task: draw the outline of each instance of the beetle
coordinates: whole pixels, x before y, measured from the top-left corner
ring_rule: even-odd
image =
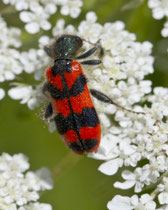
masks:
[[[92,101],[90,94],[94,97],[101,101],[106,103],[118,105],[112,101],[109,97],[98,91],[93,89],[89,90],[87,84],[87,80],[82,68],[81,65],[97,65],[101,64],[101,60],[84,60],[79,63],[77,60],[83,59],[87,58],[95,53],[99,48],[102,55],[103,51],[100,45],[95,45],[90,49],[82,54],[78,56],[78,51],[82,48],[84,40],[78,36],[74,35],[62,35],[56,39],[54,43],[50,46],[45,46],[44,50],[48,55],[54,59],[54,64],[52,67],[48,67],[46,71],[46,81],[43,86],[43,91],[44,93],[48,92],[50,96],[51,101],[48,106],[45,113],[45,119],[49,119],[53,116],[52,120],[54,120],[59,133],[62,137],[63,141],[67,144],[70,149],[79,154],[91,153],[97,150],[99,146],[101,138],[101,129],[100,122]]]

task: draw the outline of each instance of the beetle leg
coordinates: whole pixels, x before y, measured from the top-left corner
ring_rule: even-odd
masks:
[[[101,60],[85,60],[87,61],[82,61],[81,64],[88,65],[97,65],[101,64]]]
[[[77,59],[83,59],[88,57],[95,53],[95,52],[97,49],[97,47],[94,47],[85,52],[81,55],[76,58]]]
[[[81,55],[75,58],[76,59],[83,59],[88,57],[92,55],[99,49],[99,53],[98,53],[100,58],[101,57],[102,57],[104,53],[104,51],[101,45],[100,44],[96,44],[95,47],[92,48],[85,52]]]
[[[42,92],[45,96],[47,91],[48,93],[48,86],[49,82],[47,80],[43,85],[42,90]]]
[[[116,103],[110,98],[104,94],[96,90],[92,89],[90,89],[90,92],[92,96],[101,101],[106,103],[113,104],[118,107],[122,109],[123,110],[137,114],[146,114],[142,112],[137,112],[127,109]]]
[[[47,107],[44,115],[45,119],[46,120],[52,116],[53,114],[53,110],[52,105],[50,102]]]
[[[99,55],[101,58],[104,54],[104,50],[103,47],[99,44],[99,48],[100,50]]]
[[[85,52],[81,55],[76,58],[77,59],[83,59],[88,57],[92,55],[99,49],[99,57],[102,57],[104,53],[102,46],[100,44],[96,44],[94,47]],[[99,65],[101,62],[101,60],[85,60],[87,61],[82,61],[81,64],[88,65]]]

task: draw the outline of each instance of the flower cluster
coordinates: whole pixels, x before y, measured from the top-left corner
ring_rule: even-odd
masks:
[[[117,195],[114,197],[112,201],[108,202],[108,206],[107,204],[108,209],[117,210],[133,210],[137,209],[146,210],[156,210],[156,203],[153,201],[151,196],[147,194],[143,194],[139,199],[137,195],[133,195],[132,197],[122,196]]]
[[[22,154],[18,154],[11,156],[7,153],[3,153],[0,157],[0,184],[1,188],[0,193],[0,209],[3,210],[33,210],[31,209],[38,210],[52,210],[52,207],[48,204],[40,203],[36,201],[39,199],[39,192],[46,190],[51,190],[53,186],[49,171],[45,168],[40,169],[35,172],[27,171],[29,168],[29,164],[27,158]]]
[[[44,45],[48,43],[48,38],[46,37],[41,37],[39,40],[39,49],[33,49],[33,48],[27,51],[22,52],[21,51],[19,61],[20,59],[20,66],[22,67],[23,71],[29,74],[34,73],[34,79],[39,81],[40,80],[44,77],[44,72],[47,67],[48,66],[50,61],[49,57],[47,57],[43,49]],[[33,108],[40,106],[38,105],[46,100],[45,96],[42,92],[42,88],[43,84],[31,85],[27,85],[20,83],[16,83],[16,87],[11,88],[8,92],[8,94],[12,99],[19,100],[21,99],[21,104],[23,104],[27,103],[27,104],[30,109],[35,109]]]
[[[164,209],[168,208],[167,172],[168,168],[168,148],[167,144],[168,140],[168,89],[160,87],[155,88],[152,93],[151,81],[144,79],[146,75],[153,73],[153,65],[154,59],[151,55],[152,49],[152,44],[148,42],[138,43],[134,34],[130,33],[124,29],[124,22],[118,21],[102,25],[98,23],[95,13],[90,12],[86,14],[86,19],[79,24],[78,29],[71,25],[65,26],[64,20],[60,19],[52,29],[53,36],[64,34],[74,34],[83,38],[83,51],[87,50],[95,44],[100,44],[104,50],[104,54],[101,59],[103,64],[91,68],[86,66],[84,70],[88,79],[88,86],[104,93],[114,101],[119,106],[112,104],[105,104],[93,98],[93,100],[101,122],[102,132],[102,138],[100,146],[97,152],[89,155],[90,157],[106,161],[98,167],[102,173],[111,176],[117,173],[120,167],[132,167],[132,170],[123,170],[122,173],[123,182],[115,182],[114,187],[122,189],[129,189],[134,186],[134,193],[139,193],[147,186],[151,187],[151,195],[142,193],[141,198],[134,194],[131,198],[118,195],[113,198],[108,204],[108,208],[113,210],[122,209]],[[50,65],[50,60],[45,54],[43,47],[52,41],[48,36],[42,36],[39,40],[39,49],[31,49],[26,52],[22,52],[18,55],[18,65],[20,69],[19,75],[23,70],[27,73],[33,73],[35,79],[40,81],[43,79],[45,68]],[[49,17],[52,13],[41,13],[46,8],[45,4],[49,5],[52,1],[21,1],[11,1],[3,0],[3,2],[15,4],[14,2],[22,2],[25,6],[24,10],[30,10],[21,12],[20,16],[23,21],[27,23],[25,28],[31,33],[36,33],[41,28],[47,30],[51,28],[47,22]],[[19,84],[8,92],[11,98],[21,100],[21,103],[26,103],[30,109],[33,109],[46,99],[41,92],[42,82],[35,86],[30,85],[26,86]],[[69,5],[70,2],[80,2],[78,1],[60,1],[68,3],[60,9],[70,14]],[[33,15],[33,9],[37,7],[38,13]],[[96,53],[92,57],[99,57],[99,52]],[[50,128],[53,132],[54,128],[50,123]],[[157,197],[159,204],[154,201]],[[122,110],[120,106],[125,107]],[[161,179],[158,178],[162,175]]]
[[[101,143],[97,152],[90,155],[90,157],[105,160],[103,164],[100,165],[99,170],[103,173],[110,176],[116,174],[119,168],[126,166],[132,167],[132,171],[127,170],[123,170],[122,175],[124,182],[115,182],[113,187],[125,190],[134,187],[134,193],[142,192],[146,186],[151,186],[159,181],[160,185],[152,190],[157,193],[151,195],[145,194],[139,199],[136,195],[132,198],[117,196],[108,204],[108,208],[112,210],[121,209],[121,205],[125,209],[137,209],[141,207],[143,209],[158,209],[155,200],[157,196],[159,202],[163,209],[168,207],[168,200],[166,183],[167,179],[168,161],[168,148],[167,144],[168,140],[168,88],[158,87],[154,89],[152,95],[151,81],[143,80],[145,76],[153,72],[153,58],[151,54],[152,45],[149,42],[139,43],[135,41],[135,36],[124,30],[123,23],[119,22],[106,24],[102,27],[95,22],[88,19],[81,24],[85,29],[89,24],[89,29],[83,31],[88,39],[91,35],[91,31],[94,27],[98,31],[99,41],[105,51],[102,61],[102,66],[87,71],[90,81],[89,85],[105,93],[116,103],[124,107],[137,113],[130,112],[126,110],[122,110],[116,106],[103,104],[95,100],[95,104],[98,111],[102,126],[103,133]],[[138,166],[141,160],[146,160],[142,166]],[[107,117],[112,114],[114,114],[113,121]],[[162,174],[164,178],[161,181],[159,179]],[[79,27],[79,34],[82,32]],[[139,105],[146,103],[146,106]]]
[[[17,48],[21,46],[21,43],[19,37],[21,33],[20,29],[14,27],[8,28],[6,22],[2,19],[4,18],[0,17],[0,30],[1,34],[0,39],[0,61],[1,59],[0,66],[0,82],[4,82],[6,80],[12,80],[14,79],[16,74],[18,74],[22,73],[22,67],[20,66],[20,62],[19,60],[20,54],[18,50],[17,50],[13,48]],[[12,65],[12,69],[11,67]]]
[[[65,15],[69,15],[73,18],[75,18],[79,16],[81,10],[82,2],[81,0],[30,0],[3,0],[3,3],[7,4],[11,4],[15,6],[16,10],[20,11],[20,20],[27,24],[25,26],[26,31],[32,34],[34,34],[40,31],[40,28],[44,30],[50,30],[52,26],[50,22],[47,20],[49,19],[51,15],[55,14],[57,10],[57,5],[58,7],[59,5],[61,14]]]
[[[152,10],[153,16],[155,19],[161,19],[165,17],[166,17],[167,20],[166,21],[164,24],[164,26],[161,32],[162,36],[164,37],[168,37],[168,1],[166,0],[149,0],[148,3],[149,8],[153,9]]]
[[[105,54],[102,59],[102,67],[89,69],[91,68],[86,67],[85,71],[89,80],[89,86],[92,87],[92,86],[101,91],[103,90],[117,102],[124,107],[128,103],[128,107],[134,103],[139,102],[140,98],[151,91],[151,82],[143,80],[145,75],[153,72],[153,57],[150,56],[152,45],[148,42],[141,43],[135,42],[135,35],[127,32],[124,28],[124,24],[119,21],[115,23],[108,23],[103,26],[96,22],[97,17],[92,11],[86,15],[86,21],[81,22],[77,30],[71,24],[65,27],[65,23],[63,19],[58,20],[52,31],[53,36],[64,34],[76,34],[87,40],[84,44],[85,49],[92,47],[87,41],[94,43],[100,42],[105,51]],[[44,75],[44,71],[48,66],[50,61],[43,51],[43,47],[51,41],[48,36],[42,36],[39,40],[39,50],[32,49],[28,52],[24,52],[24,57],[23,62],[25,66],[24,70],[28,73],[34,73],[35,79],[40,80]],[[117,108],[110,104],[108,109],[99,103],[99,107],[98,108],[102,113],[101,117],[105,117],[104,112],[109,113],[114,113]],[[128,79],[128,82],[118,81],[122,79],[123,80]],[[127,99],[127,92],[128,88],[130,92]],[[14,89],[10,97],[15,94]],[[95,104],[98,103],[95,99]],[[114,39],[111,39],[112,35]],[[136,78],[133,78],[134,74]]]
[[[22,71],[19,60],[19,53],[17,49],[13,49],[12,47],[17,48],[21,46],[21,41],[20,43],[19,37],[21,33],[20,29],[13,27],[8,28],[6,23],[0,15],[0,34],[1,32],[0,41],[0,83],[5,81],[6,80],[13,80],[15,77],[15,75],[20,74]],[[0,89],[0,100],[4,97],[5,93],[3,89],[1,87]],[[12,65],[12,69],[11,67]]]
[[[0,61],[1,59],[0,68],[0,83],[5,81],[9,81],[14,80],[16,76],[22,73],[23,71],[30,74],[36,70],[35,77],[37,79],[42,78],[40,77],[44,74],[41,70],[44,66],[48,65],[49,61],[49,58],[47,57],[42,49],[44,45],[40,44],[41,48],[37,50],[35,49],[30,49],[29,51],[21,52],[18,49],[21,45],[20,37],[21,31],[20,29],[13,27],[7,27],[6,23],[2,17],[0,17],[0,29],[1,33],[0,40]],[[13,96],[14,99],[19,99],[23,97],[26,97],[22,101],[22,103],[26,103],[29,101],[29,108],[32,109],[37,106],[37,100],[34,98],[39,98],[38,102],[43,102],[45,98],[41,91],[41,86],[37,85],[34,87],[26,86],[22,84],[20,84],[21,89],[19,93],[17,90],[17,96]],[[4,97],[5,93],[3,89],[1,87],[0,89],[0,100]],[[42,59],[45,55],[46,59]],[[29,100],[30,98],[31,100],[30,102]],[[18,90],[18,88],[15,89]]]
[[[45,97],[44,96],[42,93],[42,89],[41,85],[37,85],[34,89],[32,86],[23,86],[22,85],[12,88],[8,91],[8,95],[13,99],[16,100],[20,100],[21,98],[21,104],[23,104],[27,103],[29,109],[33,109],[37,107],[39,104],[40,103],[44,102]]]

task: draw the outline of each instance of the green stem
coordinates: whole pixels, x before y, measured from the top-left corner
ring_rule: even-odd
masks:
[[[53,169],[52,172],[52,176],[55,181],[58,180],[59,176],[68,171],[72,168],[81,160],[82,156],[74,154],[74,153],[70,151]]]
[[[155,198],[157,195],[159,193],[157,188],[150,194],[153,199],[155,199]]]
[[[162,174],[162,176],[158,179],[157,184],[157,185],[161,183],[164,177],[166,177],[168,175],[168,171],[166,171],[166,172]],[[159,193],[157,187],[151,194],[151,195],[154,199],[157,195]]]

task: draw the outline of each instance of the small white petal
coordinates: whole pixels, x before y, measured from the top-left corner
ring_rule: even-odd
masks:
[[[51,29],[51,24],[47,21],[45,20],[40,23],[42,29],[47,30]]]
[[[134,180],[135,178],[135,174],[127,170],[124,170],[122,173],[122,177],[126,180]]]
[[[57,9],[56,5],[53,3],[48,3],[45,8],[45,11],[50,14],[52,14],[56,13]]]
[[[27,23],[33,20],[35,16],[34,14],[30,12],[22,11],[20,14],[20,18],[23,22]]]
[[[153,15],[154,18],[157,19],[162,19],[164,17],[164,13],[162,9],[158,7],[159,8],[155,8]]]
[[[39,32],[40,28],[39,24],[35,22],[32,22],[25,25],[25,27],[26,31],[30,33],[30,34],[34,34],[38,32]]]
[[[1,87],[0,89],[0,100],[4,98],[5,94],[5,92]]]
[[[24,96],[29,95],[29,94],[32,89],[32,87],[13,87],[15,88],[11,88],[8,92],[8,95],[13,99],[18,100],[23,98]]]
[[[99,166],[98,170],[105,174],[111,176],[109,175],[114,175],[123,164],[123,160],[119,158],[118,158],[111,160],[104,163]]]
[[[88,12],[86,15],[86,20],[93,22],[96,22],[97,18],[96,13],[94,12]]]
[[[163,28],[161,32],[162,36],[164,37],[168,37],[168,28]]]
[[[51,190],[53,187],[53,182],[51,178],[51,173],[48,168],[44,167],[42,167],[42,168],[36,171],[36,175],[37,175],[39,179],[40,177],[41,182],[40,183],[42,189],[44,190],[48,189],[46,190]]]
[[[126,181],[122,183],[120,182],[115,182],[114,185],[115,188],[124,189],[128,189],[132,188],[135,184],[135,180],[131,181]]]
[[[163,192],[159,194],[158,197],[159,202],[161,205],[166,204],[168,204],[168,193],[167,192]]]
[[[41,47],[43,47],[48,44],[49,44],[49,40],[50,40],[48,36],[43,36],[39,38],[39,43]]]
[[[37,99],[35,98],[31,98],[28,102],[27,104],[30,110],[31,109],[32,110],[36,108],[38,104],[37,101]]]
[[[66,6],[61,7],[61,11],[60,9],[61,14],[65,15],[65,16],[69,14],[69,8]]]
[[[13,72],[7,71],[9,72],[5,72],[5,79],[8,80],[13,80],[15,78],[15,74],[14,76]]]
[[[130,198],[125,196],[116,195],[112,200],[108,202],[107,206],[109,210],[132,210],[135,208],[131,205],[130,200]]]

